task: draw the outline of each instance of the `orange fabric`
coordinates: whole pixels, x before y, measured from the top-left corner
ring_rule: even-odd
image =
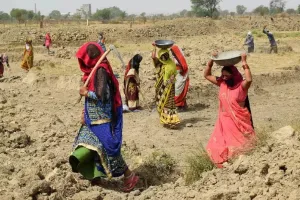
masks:
[[[219,109],[219,115],[213,132],[209,140],[207,147],[207,151],[212,160],[218,167],[222,167],[222,163],[226,162],[231,158],[250,149],[253,145],[254,140],[255,136],[255,132],[252,126],[251,119],[251,115],[247,108],[242,108],[239,104],[239,102],[244,102],[247,96],[247,92],[243,90],[241,83],[234,89],[229,89],[224,81],[220,83],[219,100],[220,104]]]

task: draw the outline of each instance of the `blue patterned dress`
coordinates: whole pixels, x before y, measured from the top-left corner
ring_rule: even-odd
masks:
[[[73,152],[79,148],[84,147],[96,153],[94,154],[93,159],[96,165],[98,170],[105,176],[109,178],[114,177],[118,177],[124,174],[128,167],[127,166],[121,154],[122,136],[123,117],[122,114],[122,106],[118,107],[116,111],[115,119],[113,121],[112,110],[112,96],[109,92],[109,86],[107,83],[107,89],[108,103],[104,103],[100,100],[98,98],[95,92],[89,91],[88,96],[85,101],[85,121],[86,125],[82,125],[75,140],[73,147]]]

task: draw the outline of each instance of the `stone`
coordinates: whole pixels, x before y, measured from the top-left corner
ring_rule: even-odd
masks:
[[[6,104],[7,103],[7,99],[3,96],[1,94],[0,99],[0,104]]]
[[[31,186],[29,195],[33,197],[38,194],[40,193],[44,193],[51,194],[52,189],[49,182],[48,182],[44,180],[40,180],[42,181],[37,181],[33,182],[32,186]]]
[[[54,176],[55,178],[56,174],[57,176],[58,168],[55,168],[53,171],[46,175],[45,180],[48,181],[52,180]]]
[[[10,147],[17,148],[24,148],[29,145],[30,145],[31,141],[31,139],[27,134],[23,133],[18,133],[20,134],[13,134],[10,139],[9,141],[10,145]]]
[[[264,164],[260,172],[261,175],[267,175],[270,167],[269,164],[265,163],[267,164]]]
[[[188,123],[187,122],[186,127],[193,127],[193,124],[192,123]]]
[[[275,138],[280,141],[283,141],[287,139],[291,139],[295,134],[295,130],[290,126],[286,126],[272,133],[271,135]]]
[[[236,173],[240,175],[245,174],[248,170],[249,168],[247,164],[246,166],[245,160],[245,156],[241,155],[234,163],[233,165],[234,173]]]
[[[139,190],[135,190],[130,193],[134,196],[140,196],[141,195],[141,191]]]

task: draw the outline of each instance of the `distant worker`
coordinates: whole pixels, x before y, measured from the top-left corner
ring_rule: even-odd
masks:
[[[251,32],[252,31],[249,31],[246,37],[246,39],[244,45],[247,45],[248,47],[248,53],[253,53],[254,51],[254,38]]]
[[[140,85],[140,81],[139,72],[140,64],[143,58],[140,54],[136,54],[129,62],[126,68],[125,74],[124,77],[124,86],[125,102],[128,107],[130,111],[134,111],[140,109],[139,101]]]
[[[47,49],[48,50],[48,54],[52,53],[51,52],[50,49],[51,43],[52,45],[52,40],[49,32],[48,32],[45,37],[45,40],[44,45]]]
[[[266,26],[264,26],[263,33],[267,35],[270,43],[270,51],[268,52],[272,53],[273,50],[277,55],[278,51],[277,44],[273,34],[268,30],[267,30]]]
[[[5,70],[4,66],[5,68],[4,64],[6,63],[6,65],[9,69],[10,65],[9,67],[8,56],[5,54],[0,54],[0,78],[2,78],[4,74],[4,68]]]
[[[33,66],[33,61],[34,55],[33,51],[32,40],[30,39],[26,39],[25,47],[24,51],[23,58],[21,65],[21,66],[27,73]]]
[[[106,38],[104,37],[104,33],[102,32],[99,33],[99,38],[98,43],[102,48],[104,52],[106,51],[105,42]]]

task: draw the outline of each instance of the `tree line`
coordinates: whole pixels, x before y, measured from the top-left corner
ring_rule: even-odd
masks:
[[[243,5],[236,5],[236,12],[230,12],[227,10],[221,10],[219,6],[222,0],[190,0],[192,4],[191,10],[183,10],[177,13],[166,16],[163,14],[154,15],[150,16],[143,12],[139,15],[130,15],[126,12],[117,7],[112,7],[101,9],[97,9],[96,12],[89,16],[84,13],[76,13],[72,15],[70,13],[64,14],[57,10],[53,10],[47,17],[43,15],[39,12],[35,14],[32,10],[18,9],[15,8],[11,10],[9,14],[4,12],[0,11],[0,21],[16,20],[20,23],[25,22],[28,20],[42,20],[45,18],[52,20],[85,19],[89,19],[106,21],[115,20],[133,20],[137,18],[144,22],[151,18],[154,19],[162,19],[165,17],[171,18],[182,17],[205,17],[218,18],[219,16],[252,14],[264,16],[267,15],[272,15],[285,12],[289,14],[300,14],[300,4],[298,8],[292,9],[293,8],[286,9],[286,1],[282,0],[270,0],[269,6],[265,6],[261,5],[256,8],[250,12],[247,12],[247,8]]]
[[[246,13],[247,9],[245,6],[241,5],[237,5],[236,8],[236,12],[230,12],[227,10],[223,10],[223,11],[219,8],[219,4],[220,4],[222,0],[191,0],[192,6],[192,15],[199,17],[207,17],[216,18],[220,16],[221,15],[236,15],[234,14],[242,15]],[[300,14],[300,6],[299,4],[298,8],[293,9],[293,8],[286,9],[286,1],[284,0],[270,0],[269,2],[269,6],[260,5],[252,11],[247,13],[248,14],[254,14],[263,16],[266,15],[272,15],[281,13],[285,12],[289,14]]]

